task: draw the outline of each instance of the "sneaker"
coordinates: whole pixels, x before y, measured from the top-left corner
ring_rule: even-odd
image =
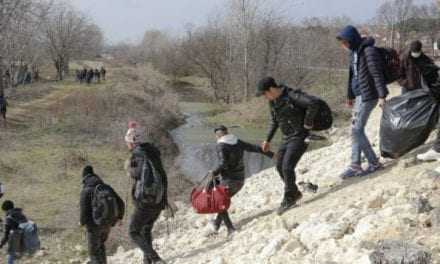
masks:
[[[362,176],[366,173],[365,172],[360,165],[352,165],[350,166],[339,176],[343,179],[351,178],[352,177]]]
[[[440,153],[432,149],[431,149],[425,153],[417,155],[417,159],[421,161],[439,161],[440,159]]]
[[[303,196],[301,192],[297,192],[299,193],[293,198],[284,198],[284,199],[277,211],[277,215],[281,215],[288,210],[297,206],[297,202],[302,199]]]
[[[370,164],[365,171],[365,174],[364,175],[373,173],[377,171],[381,170],[385,167],[384,166],[381,162],[378,162],[374,164]]]

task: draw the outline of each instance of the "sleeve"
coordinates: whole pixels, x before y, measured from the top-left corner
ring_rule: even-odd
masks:
[[[294,104],[295,104],[305,109],[306,109],[306,113],[304,121],[304,124],[308,126],[313,126],[313,125],[315,118],[319,111],[320,107],[318,100],[316,98],[309,95],[303,92],[293,92],[288,95],[293,99]]]
[[[213,175],[216,176],[217,176],[228,169],[227,165],[225,161],[223,148],[221,145],[221,144],[216,146],[216,150],[218,157],[219,163],[217,167],[213,172]]]
[[[248,142],[243,141],[239,140],[240,147],[245,151],[249,152],[260,153],[270,158],[273,158],[274,154],[274,153],[270,151],[265,153],[260,146],[248,143]]]
[[[161,173],[163,180],[164,193],[163,200],[163,209],[165,208],[168,203],[168,183],[167,174],[164,168],[161,158],[161,154],[160,150],[156,147],[152,145],[151,144],[151,149],[156,160],[157,165],[156,169],[160,171],[158,172]]]
[[[367,65],[369,72],[373,79],[379,98],[386,98],[387,94],[388,94],[385,79],[384,72],[383,74],[384,70],[382,67],[381,58],[379,53],[375,47],[367,47],[365,50],[365,54]]]
[[[113,190],[114,193],[117,200],[118,205],[119,209],[119,219],[122,220],[123,220],[123,218],[125,214],[125,204],[124,202],[118,194]]]
[[[272,140],[279,126],[279,124],[277,120],[276,119],[274,111],[271,109],[269,124],[268,135],[267,133],[266,141],[269,142]]]
[[[10,233],[12,229],[12,225],[11,221],[13,221],[8,217],[6,217],[5,224],[4,236],[3,237],[0,244],[0,247],[2,247],[8,242]]]
[[[353,92],[352,85],[353,73],[353,69],[351,65],[349,67],[349,75],[347,87],[347,98],[351,100],[355,99],[355,96]]]
[[[403,87],[407,87],[408,86],[407,71],[407,61],[405,57],[403,56],[401,56],[400,61],[401,61],[399,69],[399,73],[400,77],[398,81],[399,85]]]
[[[90,215],[92,211],[91,199],[92,189],[88,188],[86,188],[81,191],[80,200],[80,224],[81,226],[88,225],[92,224],[90,220]]]

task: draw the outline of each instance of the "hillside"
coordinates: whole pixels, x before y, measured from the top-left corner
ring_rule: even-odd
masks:
[[[397,161],[388,161],[386,169],[371,176],[349,180],[343,182],[337,177],[348,163],[350,155],[350,144],[349,129],[343,129],[336,133],[335,143],[328,147],[306,153],[298,169],[300,179],[308,180],[318,184],[320,188],[318,194],[306,194],[300,207],[290,210],[281,217],[276,215],[275,210],[278,206],[282,196],[282,184],[274,169],[269,169],[251,177],[243,189],[233,200],[231,219],[239,226],[239,231],[231,238],[227,238],[225,230],[216,238],[205,237],[209,217],[196,215],[187,203],[177,202],[180,209],[174,221],[171,234],[160,234],[155,241],[158,251],[169,263],[178,264],[190,263],[205,264],[268,264],[283,263],[356,264],[379,263],[370,261],[370,256],[381,240],[395,240],[400,250],[406,251],[410,256],[413,249],[417,254],[412,257],[420,259],[411,262],[411,257],[403,262],[382,262],[385,263],[440,263],[440,242],[437,233],[440,227],[440,195],[438,191],[440,184],[440,173],[433,171],[440,165],[436,163],[418,164],[414,159],[415,153],[411,153]],[[109,264],[141,263],[142,253],[138,250],[125,251],[120,247],[118,253],[111,257]],[[368,131],[377,146],[380,112],[377,108],[368,126]],[[425,253],[432,254],[432,262],[422,262]],[[414,152],[426,151],[426,146]]]

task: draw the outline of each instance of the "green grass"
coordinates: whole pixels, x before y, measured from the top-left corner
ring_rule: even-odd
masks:
[[[150,77],[148,70],[131,69],[125,66],[123,70],[132,74],[130,80],[114,72],[112,79],[100,84],[81,85],[71,80],[59,82],[42,83],[18,88],[14,96],[10,98],[10,106],[8,113],[10,120],[7,131],[0,127],[0,143],[1,147],[0,164],[0,180],[6,187],[5,199],[13,200],[18,207],[22,207],[26,215],[37,223],[41,230],[43,247],[47,249],[47,255],[29,260],[29,263],[41,263],[44,259],[58,263],[69,263],[70,258],[85,257],[86,251],[85,231],[79,227],[79,196],[82,186],[81,169],[88,164],[93,165],[96,172],[126,200],[131,187],[123,167],[124,161],[130,155],[122,139],[125,132],[127,119],[138,117],[140,121],[149,121],[151,126],[155,128],[152,133],[157,138],[161,139],[166,136],[164,131],[165,127],[159,127],[155,122],[173,123],[166,119],[176,119],[177,110],[172,103],[166,103],[167,108],[163,108],[164,100],[147,94],[143,84],[146,78]],[[116,250],[117,245],[130,246],[126,232],[128,217],[123,226],[113,233],[108,244],[109,250]],[[170,153],[167,149],[173,147],[168,143],[161,147],[164,153]],[[147,112],[146,108],[159,108],[165,112]],[[163,89],[159,84],[151,84],[153,91]],[[166,163],[172,162],[173,157],[165,155]],[[76,250],[76,245],[81,245],[84,249]],[[128,214],[132,208],[129,201]],[[157,117],[160,113],[165,117]],[[155,73],[155,78],[161,78]]]

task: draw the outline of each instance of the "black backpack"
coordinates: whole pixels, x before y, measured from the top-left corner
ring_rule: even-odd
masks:
[[[319,110],[317,113],[313,122],[313,128],[310,130],[317,131],[321,131],[326,130],[331,128],[333,123],[333,118],[331,109],[327,103],[327,102],[322,99],[318,97],[307,94],[307,96],[313,98],[319,105]],[[304,92],[300,90],[293,90],[293,94],[289,95],[289,97],[293,95],[294,97],[294,93],[303,93],[304,95]]]
[[[376,48],[380,54],[382,59],[382,67],[384,71],[384,75],[386,84],[390,84],[396,81],[400,78],[400,58],[398,53],[395,49],[391,48],[381,47],[376,47]]]
[[[156,169],[151,161],[146,155],[136,157],[137,168],[135,177],[136,183],[134,193],[134,199],[138,202],[149,205],[154,205],[162,203],[164,192],[165,192],[163,183],[164,183],[163,175]]]
[[[319,131],[326,130],[331,128],[333,123],[333,118],[331,109],[327,103],[327,102],[320,98],[316,97],[315,97],[320,106],[317,114],[314,121],[312,130]]]
[[[100,184],[95,187],[93,195],[92,204],[92,217],[95,224],[99,226],[104,225],[114,225],[118,220],[122,218],[123,214],[124,214],[125,206],[121,199],[117,195],[113,189],[109,185],[105,184]]]

